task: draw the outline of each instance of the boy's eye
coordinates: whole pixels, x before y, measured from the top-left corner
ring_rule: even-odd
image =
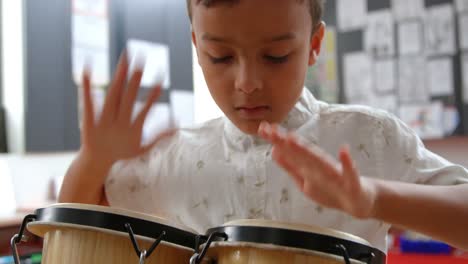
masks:
[[[210,58],[213,64],[225,63],[229,63],[231,61],[232,57],[233,56],[218,57],[214,57],[210,56]]]
[[[266,55],[265,58],[273,63],[277,64],[284,63],[287,61],[289,56],[288,55],[279,57],[275,56],[272,56]]]

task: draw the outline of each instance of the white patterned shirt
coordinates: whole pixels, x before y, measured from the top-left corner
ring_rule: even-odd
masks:
[[[224,116],[193,128],[182,129],[175,135],[158,145],[145,156],[133,160],[117,162],[112,168],[105,185],[106,195],[111,206],[160,216],[192,228],[202,234],[209,228],[219,226],[228,221],[239,219],[270,219],[285,222],[320,226],[353,234],[369,241],[374,246],[386,252],[386,235],[391,225],[373,219],[359,220],[339,211],[321,207],[301,193],[287,173],[272,160],[271,153],[272,145],[257,137],[244,134]],[[422,184],[445,185],[468,183],[468,171],[462,167],[451,163],[426,149],[416,134],[394,116],[382,111],[362,106],[332,105],[316,100],[308,90],[304,89],[300,99],[281,126],[290,131],[294,131],[308,144],[315,144],[335,158],[341,146],[348,143],[350,152],[362,176],[388,180]]]

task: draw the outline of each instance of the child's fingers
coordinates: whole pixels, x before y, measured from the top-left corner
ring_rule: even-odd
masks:
[[[359,183],[359,175],[349,152],[349,150],[348,146],[346,146],[340,150],[339,157],[342,164],[342,166],[343,176],[347,179],[352,183],[355,184]]]
[[[83,93],[83,121],[84,129],[92,128],[94,125],[94,108],[91,93],[90,71],[87,69],[85,69],[82,77]]]
[[[117,110],[119,107],[121,98],[126,81],[127,77],[128,67],[128,60],[126,52],[123,52],[119,60],[115,76],[111,84],[110,89],[107,94],[106,98],[102,112],[101,117],[102,122],[107,123],[113,122],[117,114]]]
[[[285,145],[286,143],[286,138],[284,133],[280,131],[280,130],[279,126],[275,124],[271,125],[265,121],[260,124],[259,129],[259,135],[266,140],[275,145]]]
[[[138,129],[141,130],[145,121],[146,117],[148,113],[151,109],[154,103],[160,96],[162,92],[161,86],[159,85],[154,88],[153,88],[148,97],[144,107],[143,108],[137,116],[134,122],[134,126]]]
[[[129,82],[126,90],[125,95],[122,99],[122,102],[120,107],[119,120],[123,122],[130,122],[131,116],[132,116],[133,108],[134,105],[137,97],[143,73],[143,71],[141,68],[137,68],[133,73]]]
[[[304,162],[318,166],[321,170],[334,176],[340,176],[337,173],[336,160],[332,158],[318,147],[309,147],[299,142],[299,141],[292,133],[288,137],[288,146],[293,150],[294,150],[297,156],[306,159]]]

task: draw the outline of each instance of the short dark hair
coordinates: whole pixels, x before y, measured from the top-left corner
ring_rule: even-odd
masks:
[[[325,0],[297,0],[300,2],[307,1],[309,5],[309,10],[312,20],[313,26],[312,24],[313,31],[315,31],[322,20],[323,13],[324,9]],[[217,3],[229,3],[233,4],[239,1],[240,0],[185,0],[188,2],[187,3],[188,14],[191,22],[192,18],[192,2],[196,1],[195,2],[195,4],[200,4],[200,3],[207,7],[209,7]]]

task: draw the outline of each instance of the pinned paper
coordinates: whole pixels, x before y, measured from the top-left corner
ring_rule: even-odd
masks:
[[[446,57],[448,58],[434,59],[429,61],[427,66],[430,91],[431,96],[446,96],[454,94],[454,82],[453,65],[451,57]]]
[[[455,33],[455,15],[452,4],[443,4],[445,5],[434,6],[428,9],[427,14],[425,21],[425,30],[426,48],[429,55],[451,55],[455,54],[456,50]]]
[[[107,86],[110,82],[110,68],[109,47],[110,43],[109,38],[110,34],[108,12],[108,0],[74,0],[72,7],[72,46],[71,51],[73,80],[79,86],[82,81],[82,77],[85,67],[88,67],[91,72],[92,83],[96,86]]]
[[[372,73],[372,61],[366,53],[359,52],[355,53],[350,53],[345,55],[344,59],[345,83],[345,87],[346,99],[347,103],[358,104],[367,104],[371,101],[374,94],[373,88]]]
[[[403,22],[398,25],[398,42],[399,52],[401,56],[408,55],[413,55],[422,54],[423,49],[423,28],[421,22],[417,21],[411,21],[409,22]]]
[[[164,89],[168,89],[170,86],[170,65],[169,48],[167,45],[159,43],[154,43],[142,40],[130,39],[127,43],[127,51],[130,58],[130,72],[137,66],[144,66],[144,69],[141,84],[142,88],[151,88],[158,83],[162,83]],[[142,63],[145,65],[136,65]]]
[[[361,29],[365,26],[367,19],[367,0],[337,0],[338,24],[340,31],[350,31],[354,30]]]
[[[425,5],[424,0],[392,0],[393,13],[397,21],[402,21],[412,19],[416,19],[421,18],[424,16],[425,10]]]
[[[409,103],[426,103],[430,101],[430,97],[429,90],[426,83],[426,70],[425,59],[420,57],[404,57],[399,59],[398,77],[399,97],[402,102]]]
[[[392,15],[390,10],[382,10],[369,13],[367,27],[365,31],[365,48],[368,53],[372,55],[373,58],[380,57],[389,57],[395,55],[394,34],[394,23]]]

